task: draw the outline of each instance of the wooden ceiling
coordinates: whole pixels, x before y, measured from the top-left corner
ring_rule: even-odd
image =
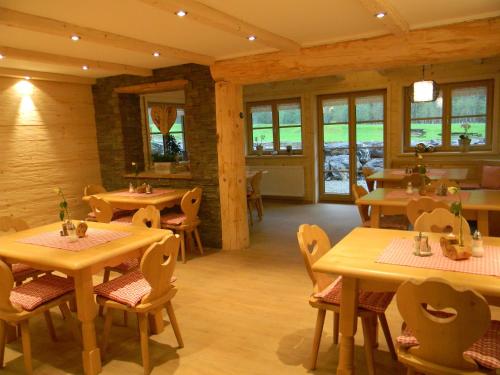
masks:
[[[218,72],[221,79],[227,78],[227,72],[220,73],[224,68],[240,69],[245,61],[261,63],[267,56],[271,57],[261,68],[272,69],[286,55],[280,66],[289,64],[293,70],[298,60],[326,44],[339,47],[342,51],[353,42],[358,54],[361,48],[390,62],[390,54],[369,46],[387,46],[386,52],[395,49],[389,46],[396,44],[402,48],[422,29],[470,21],[500,17],[500,0],[317,0],[307,2],[303,0],[115,0],[87,0],[83,1],[63,0],[0,0],[0,54],[4,56],[0,61],[0,75],[13,75],[34,74],[26,71],[39,72],[38,76],[62,78],[66,75],[81,77],[76,81],[92,82],[94,78],[120,74],[150,75],[152,69],[187,63],[210,65]],[[481,49],[477,48],[472,57],[487,57],[499,53],[487,43]],[[188,15],[181,18],[174,13],[182,8]],[[380,20],[373,16],[380,11],[387,15]],[[82,38],[76,42],[70,39],[74,33]],[[251,42],[246,38],[254,34],[257,39]],[[419,45],[415,45],[406,52],[413,53]],[[159,57],[151,56],[154,51],[161,52]],[[338,53],[339,49],[328,47],[330,51]],[[422,64],[425,56],[417,54]],[[401,59],[409,63],[417,63],[413,60]],[[441,32],[447,33],[447,28],[440,28]],[[472,44],[465,40],[464,47]],[[458,59],[458,53],[452,57]]]

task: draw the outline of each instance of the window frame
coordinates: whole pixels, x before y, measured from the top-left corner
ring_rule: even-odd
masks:
[[[185,112],[183,118],[181,125],[182,131],[180,132],[172,132],[172,134],[182,134],[182,144],[184,145],[184,149],[182,151],[183,155],[185,159],[183,160],[189,160],[189,155],[188,157],[186,138],[185,134],[186,130],[185,125],[185,114],[186,116],[185,104],[177,103],[155,102],[146,101],[146,105],[145,118],[147,135],[148,141],[148,145],[149,159],[152,159],[151,139],[152,135],[163,134],[160,132],[156,133],[151,132],[149,121],[149,111],[152,105],[159,104],[170,106],[175,106],[176,110],[181,109]]]
[[[303,114],[301,97],[294,98],[280,99],[246,102],[247,144],[247,155],[257,155],[257,152],[254,147],[253,128],[253,121],[251,109],[252,107],[265,106],[271,106],[272,116],[273,150],[263,150],[263,155],[288,155],[286,149],[280,150],[280,130],[278,106],[284,104],[298,104],[300,111],[300,126],[285,126],[288,127],[300,127],[301,141],[301,149],[292,149],[292,155],[302,155],[304,150],[304,141]]]
[[[438,88],[442,91],[443,105],[441,118],[442,124],[442,145],[436,147],[436,152],[460,152],[460,145],[451,145],[452,104],[452,90],[461,88],[486,87],[486,118],[485,141],[485,145],[470,145],[470,151],[491,151],[493,142],[492,138],[493,134],[494,84],[494,79],[482,80],[438,84]],[[404,87],[404,113],[403,136],[403,152],[414,152],[415,147],[411,145],[411,86]],[[477,117],[472,114],[470,117]]]

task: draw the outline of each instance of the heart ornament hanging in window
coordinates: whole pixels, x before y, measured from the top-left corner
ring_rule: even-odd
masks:
[[[168,134],[175,121],[177,117],[177,109],[175,106],[169,105],[156,104],[151,107],[151,117],[154,123],[158,128],[164,135]]]

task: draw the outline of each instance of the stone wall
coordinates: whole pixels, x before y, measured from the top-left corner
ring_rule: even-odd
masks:
[[[180,79],[185,79],[189,82],[185,89],[185,136],[191,169],[192,179],[181,180],[177,179],[154,179],[149,182],[154,186],[166,186],[174,188],[190,188],[197,186],[203,187],[203,199],[199,214],[202,221],[199,231],[205,246],[221,248],[221,229],[220,208],[215,110],[215,86],[208,67],[191,64],[178,66],[155,70],[152,77],[140,77],[124,75],[99,79],[93,89],[97,134],[103,184],[108,189],[124,188],[130,182],[122,176],[127,172],[131,172],[130,162],[135,161],[143,168],[144,164],[144,157],[139,96],[130,94],[116,94],[114,88],[139,84]]]

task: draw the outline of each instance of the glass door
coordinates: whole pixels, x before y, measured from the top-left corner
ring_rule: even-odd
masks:
[[[385,110],[385,90],[378,91],[321,96],[319,100],[319,138],[320,200],[352,201],[352,184],[356,183],[367,188],[362,172],[363,167],[368,167],[376,170],[384,167]]]

